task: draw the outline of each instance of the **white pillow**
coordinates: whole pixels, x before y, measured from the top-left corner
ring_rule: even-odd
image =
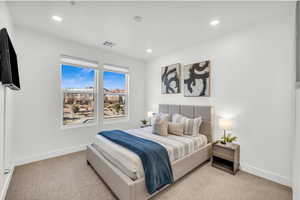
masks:
[[[165,113],[153,113],[153,116],[151,118],[151,125],[152,125],[154,124],[156,120],[161,120],[170,121],[170,115]]]
[[[194,136],[198,136],[199,134],[200,127],[202,122],[202,118],[200,117],[193,119],[188,118],[179,114],[174,114],[172,117],[172,122],[175,123],[183,123],[184,125],[184,134],[187,135]]]

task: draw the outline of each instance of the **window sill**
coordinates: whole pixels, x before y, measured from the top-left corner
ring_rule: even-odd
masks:
[[[127,117],[122,117],[118,118],[114,118],[108,119],[104,119],[103,123],[104,125],[108,124],[112,124],[119,123],[129,122],[129,118]]]
[[[96,126],[99,124],[97,123],[90,123],[92,124],[87,124],[73,125],[62,125],[61,128],[63,130],[73,129],[78,128],[82,128]]]

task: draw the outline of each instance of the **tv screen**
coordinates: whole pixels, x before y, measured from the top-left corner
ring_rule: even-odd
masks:
[[[2,84],[14,90],[20,90],[20,86],[18,69],[17,56],[9,36],[7,31],[4,27],[0,32],[0,80]]]

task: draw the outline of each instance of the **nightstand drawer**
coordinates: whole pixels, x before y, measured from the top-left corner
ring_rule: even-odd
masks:
[[[221,158],[234,162],[234,157],[230,155],[222,153],[223,152],[214,152],[213,155],[217,157]]]
[[[234,161],[234,151],[229,149],[224,148],[216,146],[214,146],[213,151],[213,155],[221,158],[228,159],[226,160]]]

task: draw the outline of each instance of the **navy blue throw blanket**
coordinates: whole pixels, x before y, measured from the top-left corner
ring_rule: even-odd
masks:
[[[110,131],[103,131],[98,134],[128,149],[137,154],[140,158],[142,162],[144,170],[145,176],[146,187],[149,193],[152,194],[164,186],[173,182],[173,175],[171,166],[168,154],[166,149],[161,145],[155,142],[132,135],[120,130],[114,130]]]

